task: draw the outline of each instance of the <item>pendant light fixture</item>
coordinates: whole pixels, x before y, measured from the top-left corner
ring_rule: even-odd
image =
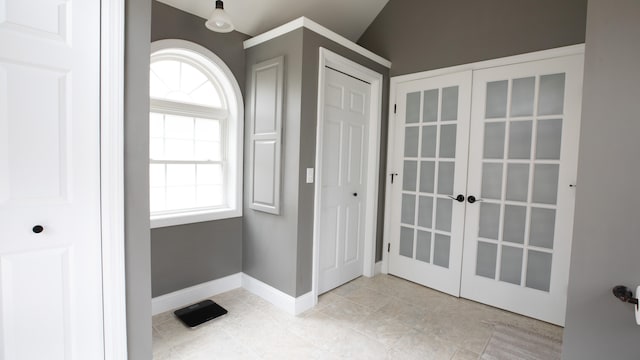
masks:
[[[215,4],[215,8],[208,20],[206,21],[205,26],[212,31],[224,33],[234,31],[234,26],[228,14],[224,11],[223,2],[222,0],[216,0]]]

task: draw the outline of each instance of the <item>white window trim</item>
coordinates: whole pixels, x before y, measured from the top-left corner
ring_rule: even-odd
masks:
[[[197,44],[188,41],[175,39],[157,40],[151,44],[151,54],[167,49],[183,49],[205,57],[218,67],[211,69],[220,81],[224,96],[231,97],[227,100],[230,105],[228,110],[227,127],[227,139],[235,151],[229,151],[227,158],[228,170],[227,174],[228,194],[234,195],[227,198],[229,206],[224,208],[200,210],[186,210],[179,213],[154,215],[150,216],[151,228],[155,228],[239,217],[242,217],[243,169],[243,141],[244,105],[241,91],[236,79],[232,72],[222,59],[209,50]]]

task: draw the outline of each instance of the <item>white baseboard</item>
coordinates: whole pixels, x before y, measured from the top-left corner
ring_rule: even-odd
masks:
[[[377,262],[376,261],[374,268],[374,276],[382,273],[382,268],[383,262],[381,261]]]
[[[223,278],[214,280],[183,289],[164,295],[156,297],[152,299],[152,315],[154,315],[174,309],[183,307],[213,296],[241,287],[271,303],[275,306],[293,315],[298,315],[312,308],[317,303],[311,291],[299,297],[295,298],[263,282],[243,273],[238,273]]]
[[[212,296],[238,288],[242,286],[242,273],[237,273],[229,276],[193,286],[164,295],[156,297],[152,299],[152,316],[169,310],[186,306]]]
[[[311,292],[305,294],[297,298],[291,296],[263,282],[243,273],[242,276],[242,287],[246,290],[264,299],[280,309],[293,315],[297,315],[311,308],[315,305],[315,300]]]

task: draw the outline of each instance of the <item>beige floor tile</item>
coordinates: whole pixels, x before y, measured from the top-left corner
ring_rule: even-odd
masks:
[[[459,349],[454,355],[451,360],[478,360],[480,357],[480,355],[476,353],[463,349]]]
[[[375,311],[379,309],[384,306],[392,300],[391,296],[381,293],[373,289],[368,288],[364,287],[361,287],[350,292],[344,296],[346,299],[369,308],[371,311]]]

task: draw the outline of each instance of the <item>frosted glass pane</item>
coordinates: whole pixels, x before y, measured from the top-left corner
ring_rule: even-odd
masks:
[[[403,190],[410,191],[416,191],[417,175],[417,161],[406,160],[404,161],[403,184]]]
[[[436,152],[437,126],[422,126],[422,134],[421,157],[430,157],[432,158],[436,156]]]
[[[419,128],[418,127],[406,127],[405,130],[404,157],[418,157]]]
[[[452,199],[442,199],[438,198],[436,202],[436,229],[443,231],[451,231],[452,211]]]
[[[151,187],[165,187],[165,164],[150,164],[149,182]]]
[[[551,204],[556,204],[557,198],[559,168],[559,164],[539,164],[535,166],[534,172],[533,195],[533,202]]]
[[[450,236],[439,234],[435,234],[434,239],[434,256],[433,263],[436,265],[447,268],[449,267],[450,247]]]
[[[196,173],[195,168],[197,167],[193,164],[166,164],[166,182],[167,186],[176,186],[191,185],[195,185],[196,179]]]
[[[440,129],[440,145],[439,158],[455,158],[456,140],[456,125],[443,125]]]
[[[481,242],[479,240],[477,250],[476,275],[485,277],[495,279],[496,268],[497,252],[497,245],[489,243]]]
[[[458,100],[458,85],[453,87],[442,88],[442,106],[441,121],[448,121],[457,120]]]
[[[196,196],[195,186],[179,186],[177,187],[168,187],[166,190],[166,205],[168,209],[178,209],[191,208],[195,206],[196,200]]]
[[[552,254],[541,252],[529,249],[528,254],[526,281],[526,286],[530,288],[536,289],[549,292],[550,287],[551,270],[552,260]]]
[[[435,162],[431,161],[422,161],[420,164],[420,192],[430,193],[434,193],[435,169]]]
[[[519,285],[521,282],[522,267],[523,249],[506,246],[502,246],[501,266],[500,273],[500,280],[502,281],[511,283]]]
[[[506,200],[527,202],[529,175],[529,164],[509,164],[507,168],[507,179]]]
[[[505,205],[504,226],[503,241],[518,243],[522,244],[524,241],[526,217],[526,206]]]
[[[221,150],[219,142],[203,141],[195,141],[195,159],[200,160],[218,161],[222,160],[221,157]]]
[[[452,162],[439,162],[438,179],[438,194],[453,195],[454,179],[455,164]]]
[[[401,218],[401,222],[405,224],[415,224],[415,206],[416,196],[407,194],[402,194]]]
[[[506,117],[507,98],[508,84],[507,80],[492,82],[487,83],[486,106],[486,118],[502,118]]]
[[[494,163],[484,163],[483,166],[482,178],[481,195],[482,198],[491,199],[501,199],[502,185],[502,175],[503,165]]]
[[[160,138],[164,137],[164,123],[163,118],[165,117],[161,114],[155,113],[150,113],[150,127],[149,131],[150,133],[150,137],[155,137]]]
[[[195,124],[195,140],[216,141],[220,141],[220,120],[203,119],[197,118]]]
[[[221,185],[205,185],[203,186],[198,186],[196,189],[196,205],[200,207],[210,206],[209,207],[215,206],[219,206],[224,204],[224,196],[223,189]]]
[[[165,151],[164,158],[168,160],[194,160],[194,144],[192,140],[185,140],[165,139]]]
[[[413,92],[407,94],[406,103],[406,123],[418,123],[420,118],[420,92]]]
[[[413,249],[414,229],[405,227],[401,227],[400,239],[400,243],[399,254],[406,257],[413,258]]]
[[[530,159],[531,155],[532,131],[532,121],[519,121],[510,123],[509,140],[509,159]]]
[[[430,264],[431,248],[431,234],[432,233],[418,230],[417,236],[416,249],[416,259]]]
[[[437,121],[438,107],[438,100],[439,94],[437,89],[430,90],[424,91],[424,105],[423,122],[433,122]]]
[[[165,115],[165,137],[173,139],[185,139],[190,140],[194,138],[194,119],[188,117],[169,115]]]
[[[550,120],[539,120],[537,126],[536,157],[538,159],[544,159],[559,160],[560,158],[562,131],[562,119],[552,119]]]
[[[429,196],[420,196],[418,206],[418,225],[422,227],[428,228],[432,227],[433,203],[433,198]]]
[[[485,159],[503,159],[504,152],[505,130],[505,122],[500,122],[498,123],[489,123],[485,124],[484,142],[484,146],[483,153]]]
[[[221,185],[223,177],[222,174],[222,166],[218,164],[198,164],[197,167],[196,183],[199,185]]]
[[[565,82],[565,73],[559,73],[561,74],[546,75],[540,76],[540,84],[538,106],[538,115],[554,115],[563,113],[564,94]]]
[[[517,116],[529,116],[533,115],[535,87],[535,77],[531,77],[527,78],[513,79],[512,89],[511,110],[510,115],[514,117]]]
[[[497,240],[499,233],[500,209],[500,205],[496,204],[484,203],[484,202],[480,204],[479,227],[479,236],[484,238],[493,239]]]
[[[530,233],[529,245],[553,249],[556,211],[552,209],[537,208],[533,207],[531,210]]]

